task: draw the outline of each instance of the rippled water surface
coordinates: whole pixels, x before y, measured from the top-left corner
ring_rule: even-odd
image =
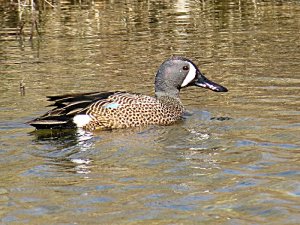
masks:
[[[298,0],[276,1],[231,1],[134,1],[37,1],[36,11],[29,6],[19,6],[12,1],[0,0],[0,216],[0,224],[206,224],[298,224],[300,220],[300,70],[300,4]],[[152,95],[154,75],[161,62],[172,55],[183,55],[193,60],[209,78],[229,88],[228,93],[215,93],[204,89],[191,87],[182,91],[181,98],[189,112],[182,121],[170,126],[96,132],[89,136],[73,131],[58,134],[50,131],[38,132],[24,123],[46,112],[46,95],[93,91],[124,90]]]

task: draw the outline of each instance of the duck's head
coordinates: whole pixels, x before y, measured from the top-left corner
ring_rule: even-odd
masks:
[[[216,92],[227,92],[228,90],[227,88],[211,81],[204,76],[197,67],[192,61],[184,57],[174,56],[167,60],[162,63],[156,75],[155,82],[155,89],[156,95],[164,95],[166,94],[171,95],[178,96],[180,89],[190,86],[196,86],[206,88]]]

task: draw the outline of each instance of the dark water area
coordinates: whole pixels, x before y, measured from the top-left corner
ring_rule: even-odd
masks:
[[[31,7],[31,1],[21,2],[0,0],[0,224],[9,224],[298,224],[300,220],[300,63],[300,2],[296,0],[278,1],[265,0],[237,1],[191,1],[187,0],[169,1],[36,1],[35,7]],[[154,76],[160,64],[172,55],[181,55],[192,59],[206,76],[230,89],[228,93],[217,93],[199,88],[190,87],[181,91],[181,98],[188,111],[183,121],[167,127],[155,126],[133,129],[94,132],[87,135],[77,131],[66,131],[60,134],[53,131],[35,132],[26,122],[46,112],[48,103],[45,96],[79,92],[123,90],[153,95]]]

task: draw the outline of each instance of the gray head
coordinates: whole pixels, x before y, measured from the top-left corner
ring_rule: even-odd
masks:
[[[174,56],[162,63],[156,75],[155,82],[155,92],[157,96],[166,95],[175,96],[173,97],[178,97],[180,89],[190,86],[196,86],[206,88],[218,92],[228,92],[227,88],[226,88],[207,79],[200,71],[194,63],[190,60],[184,57]]]

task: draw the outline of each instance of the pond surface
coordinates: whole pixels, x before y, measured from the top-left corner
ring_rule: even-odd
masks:
[[[217,224],[297,224],[300,220],[300,27],[300,2],[296,0],[278,1],[265,0],[239,1],[136,1],[55,1],[52,8],[47,2],[39,1],[39,11],[27,7],[14,5],[9,1],[2,0],[0,8],[0,160],[0,224]],[[48,110],[45,96],[78,92],[124,90],[152,95],[154,76],[159,64],[172,55],[183,55],[193,60],[209,78],[228,87],[229,93],[217,93],[199,88],[190,87],[181,92],[182,101],[189,112],[185,119],[171,126],[96,132],[88,137],[74,131],[61,134],[49,132],[35,132],[26,122],[44,113]],[[32,25],[32,21],[37,21],[38,34]],[[20,82],[25,86],[25,93],[21,93]]]

